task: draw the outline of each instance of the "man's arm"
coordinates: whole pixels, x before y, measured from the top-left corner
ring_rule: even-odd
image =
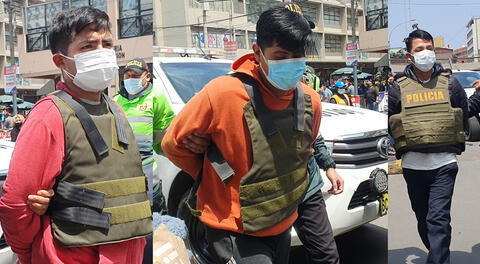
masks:
[[[389,118],[392,115],[397,114],[401,112],[401,99],[400,88],[397,82],[394,82],[394,83],[388,94],[388,114]]]
[[[468,101],[465,90],[463,88],[459,82],[456,78],[450,78],[449,85],[449,89],[451,93],[451,103],[452,107],[457,108],[461,108],[463,112],[463,118],[464,128],[468,128],[469,110]]]
[[[476,90],[468,99],[469,117],[473,116],[480,113],[480,80],[478,80],[473,83],[472,82],[472,86],[476,88]]]
[[[187,103],[177,117],[174,118],[167,131],[161,143],[161,147],[166,156],[177,166],[193,177],[197,176],[202,167],[202,156],[192,152],[183,145],[188,141],[188,137],[194,134],[210,135],[214,132],[215,126],[213,118],[213,112],[208,93],[208,85],[204,88]]]
[[[175,115],[164,93],[160,94],[162,95],[154,97],[153,109],[154,111],[153,116],[153,145],[154,151],[158,154],[162,154],[162,150],[160,145],[168,127],[172,121]]]
[[[320,135],[315,141],[313,145],[314,151],[314,157],[318,166],[326,172],[327,177],[332,184],[332,188],[328,192],[335,195],[342,193],[344,188],[344,181],[340,175],[336,172],[335,167],[335,163],[328,150],[325,144],[323,137]]]
[[[3,195],[0,200],[0,220],[7,241],[22,263],[31,263],[31,244],[41,230],[41,217],[35,214],[29,207],[27,202],[28,196],[37,194],[37,190],[47,190],[52,188],[55,182],[55,177],[60,174],[64,154],[63,131],[63,122],[57,108],[49,101],[36,106],[23,126],[20,133],[22,134],[16,144],[12,157],[6,182],[3,186]]]

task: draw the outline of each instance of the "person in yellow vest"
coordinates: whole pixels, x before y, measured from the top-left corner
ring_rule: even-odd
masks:
[[[153,156],[154,152],[161,154],[160,143],[167,128],[169,126],[175,115],[168,102],[165,94],[153,86],[151,82],[152,76],[147,65],[143,59],[136,58],[126,63],[124,74],[124,85],[117,95],[113,96],[113,100],[117,102],[124,111],[133,130],[137,144],[138,144],[142,161],[143,171],[147,175],[149,183],[149,199],[153,201],[153,208],[156,213],[165,210],[163,196],[161,192],[161,182],[156,174],[157,168],[155,160]]]
[[[333,95],[330,100],[330,103],[351,106],[352,104],[350,97],[346,94],[346,86],[344,82],[339,80],[340,81],[337,81],[332,89]]]

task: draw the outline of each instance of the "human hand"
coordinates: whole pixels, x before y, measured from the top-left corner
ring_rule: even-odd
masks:
[[[194,133],[190,135],[184,140],[183,141],[184,147],[196,154],[201,154],[206,152],[208,148],[211,143],[211,140],[209,135]]]
[[[472,86],[476,88],[476,91],[480,92],[480,80],[478,80],[474,82],[473,81]]]
[[[344,181],[340,175],[338,174],[334,168],[328,168],[326,172],[326,175],[327,177],[330,181],[332,185],[332,187],[329,191],[328,189],[328,193],[335,195],[337,195],[343,192],[344,188]]]
[[[53,196],[54,196],[54,192],[51,188],[50,190],[39,190],[36,195],[29,195],[27,201],[27,203],[29,207],[35,214],[40,215],[40,216],[45,214],[49,206],[50,201]]]

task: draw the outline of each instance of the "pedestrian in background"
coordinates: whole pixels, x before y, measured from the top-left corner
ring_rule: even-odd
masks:
[[[368,83],[367,86],[368,87],[366,92],[365,93],[365,100],[367,108],[368,109],[376,111],[378,111],[378,93],[376,88],[371,85],[371,83]]]
[[[13,117],[13,121],[14,125],[11,131],[11,141],[15,143],[20,132],[22,126],[25,120],[25,118],[23,115],[19,114],[18,114]]]

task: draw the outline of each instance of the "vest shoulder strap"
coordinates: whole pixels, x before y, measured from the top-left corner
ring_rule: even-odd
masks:
[[[72,98],[69,94],[62,90],[54,94],[59,98],[67,104],[71,108],[72,108],[80,122],[85,132],[91,146],[95,152],[97,156],[101,156],[107,153],[109,148],[108,147],[101,135],[93,120],[85,108],[79,103]]]
[[[110,110],[112,113],[114,117],[116,126],[117,134],[119,142],[124,143],[122,144],[128,145],[129,143],[126,132],[126,127],[124,122],[124,118],[121,116],[123,115],[120,110],[118,104],[117,104],[109,97],[105,94],[103,94],[103,96],[108,105]]]

